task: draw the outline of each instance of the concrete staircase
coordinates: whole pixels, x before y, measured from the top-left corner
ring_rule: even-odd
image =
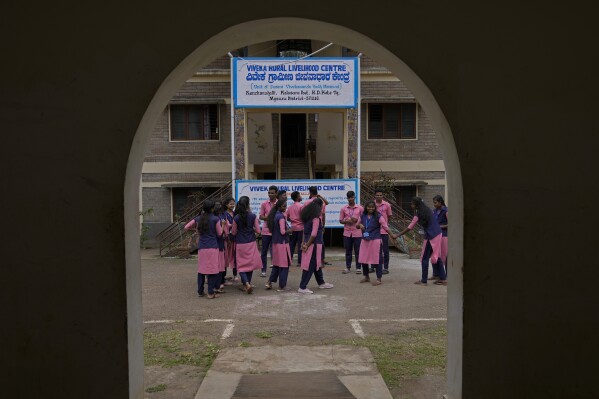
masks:
[[[281,179],[307,179],[311,178],[309,175],[309,169],[308,160],[304,157],[300,158],[281,158]]]

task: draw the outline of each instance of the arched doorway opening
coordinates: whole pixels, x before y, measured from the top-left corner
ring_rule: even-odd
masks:
[[[351,48],[359,49],[375,58],[395,75],[400,77],[416,96],[431,121],[441,148],[446,171],[448,190],[448,201],[451,205],[450,222],[449,262],[448,269],[451,282],[448,289],[448,358],[447,377],[449,398],[461,398],[462,342],[462,301],[463,219],[463,194],[459,161],[451,130],[440,107],[426,85],[409,66],[394,54],[371,39],[345,27],[313,20],[293,18],[274,18],[253,21],[233,26],[204,42],[177,66],[164,81],[153,98],[140,123],[130,152],[124,189],[125,200],[128,330],[130,397],[141,397],[143,390],[143,336],[139,239],[139,187],[144,155],[151,131],[158,117],[178,88],[197,70],[225,52],[249,44],[272,40],[291,35],[311,39],[326,40]]]

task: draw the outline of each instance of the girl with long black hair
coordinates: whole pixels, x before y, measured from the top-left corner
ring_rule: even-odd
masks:
[[[291,264],[291,255],[289,245],[289,234],[291,231],[287,225],[285,213],[287,209],[287,198],[280,198],[272,208],[268,215],[266,222],[269,230],[272,234],[272,257],[271,262],[273,266],[270,276],[266,285],[266,289],[271,289],[273,283],[279,280],[279,292],[287,291],[287,280],[289,268]]]
[[[207,276],[208,284],[208,298],[213,299],[219,296],[217,293],[220,276],[221,262],[224,267],[224,258],[220,256],[219,244],[217,237],[222,236],[223,230],[221,221],[214,213],[215,202],[209,200],[205,200],[202,207],[202,215],[193,219],[185,225],[185,230],[189,230],[197,226],[199,234],[198,251],[198,294],[200,297],[204,296],[204,286],[205,276]]]
[[[383,265],[380,261],[380,256],[382,244],[381,230],[387,232],[394,240],[398,237],[391,232],[384,216],[378,212],[374,201],[368,201],[364,207],[365,211],[360,217],[360,222],[356,227],[362,230],[362,239],[360,244],[359,257],[358,261],[362,266],[363,279],[359,283],[365,283],[370,282],[369,273],[369,265],[374,266],[376,273],[377,280],[371,284],[377,286],[382,284]]]
[[[333,284],[325,283],[322,271],[322,246],[323,248],[322,234],[323,224],[320,218],[322,210],[323,202],[320,198],[314,198],[311,202],[304,206],[300,215],[304,225],[304,233],[302,247],[303,253],[301,266],[302,270],[302,277],[298,291],[300,293],[310,294],[314,293],[306,287],[314,273],[319,288],[324,289],[334,288]]]
[[[262,268],[262,262],[256,243],[256,234],[260,234],[260,227],[258,219],[256,215],[252,213],[249,204],[249,196],[240,197],[235,209],[231,232],[235,239],[236,244],[235,257],[235,261],[242,284],[241,289],[250,295],[254,291],[251,283],[253,271]]]
[[[446,274],[447,272],[448,241],[448,236],[447,232],[448,228],[448,209],[441,195],[436,195],[433,199],[433,203],[434,207],[433,214],[437,220],[441,228],[442,232],[442,237],[440,253],[441,258],[443,262],[445,269]],[[433,268],[433,279],[438,280],[439,278],[439,271]]]
[[[237,280],[237,271],[234,259],[235,243],[234,238],[231,233],[231,230],[234,216],[235,200],[234,198],[226,198],[223,202],[224,210],[220,217],[226,221],[224,241],[225,245],[225,268],[229,268],[232,269],[233,276],[233,280]],[[232,282],[225,281],[224,285],[232,285]]]
[[[447,285],[445,270],[440,254],[442,233],[441,228],[431,210],[423,201],[421,197],[414,197],[411,203],[411,207],[415,211],[415,215],[408,227],[398,234],[401,236],[413,229],[418,222],[424,228],[424,240],[422,246],[421,262],[422,270],[422,277],[414,284],[421,285],[427,285],[429,258],[433,264],[439,271],[439,280],[433,283],[439,285]]]

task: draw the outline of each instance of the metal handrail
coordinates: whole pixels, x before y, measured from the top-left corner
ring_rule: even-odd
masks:
[[[232,181],[229,181],[228,183],[216,191],[192,206],[180,216],[178,220],[174,222],[165,228],[156,235],[160,243],[160,256],[163,256],[163,250],[169,250],[183,241],[189,236],[189,233],[184,230],[184,225],[194,216],[200,213],[204,200],[211,200],[220,199],[226,196],[230,196],[232,192]]]
[[[421,235],[416,232],[423,228],[418,224],[417,227],[407,234],[409,240],[403,239],[391,240],[395,246],[403,252],[409,254],[420,251],[422,247],[423,239]],[[396,204],[393,200],[387,199],[387,202],[391,205],[392,215],[388,222],[390,228],[401,231],[407,228],[413,218],[413,215],[407,212]],[[361,196],[360,202],[364,203],[369,200],[375,200],[375,188],[368,182],[361,178],[360,192]]]

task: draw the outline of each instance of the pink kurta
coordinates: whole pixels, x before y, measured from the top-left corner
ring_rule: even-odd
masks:
[[[322,244],[313,243],[313,244],[309,246],[307,250],[303,253],[302,257],[301,266],[302,269],[308,271],[309,269],[313,251],[316,251],[316,269],[314,270],[319,270],[321,268],[322,260]],[[319,223],[320,225],[320,220],[316,218],[312,220],[312,228],[311,237],[316,237],[318,233]]]
[[[379,239],[369,240],[362,239],[360,245],[358,262],[362,264],[379,264],[380,250],[382,241],[379,237]]]
[[[291,264],[291,255],[289,245],[289,243],[281,243],[279,244],[272,242],[272,265],[282,267],[289,267]],[[279,228],[282,236],[286,234],[287,225],[284,218],[280,218],[279,221],[279,226],[274,226],[274,228]]]
[[[256,242],[240,243],[236,243],[236,249],[235,254],[238,272],[249,272],[254,270],[261,269],[262,265],[260,254],[258,250]],[[254,230],[256,233],[260,233],[260,228],[258,218],[254,219]],[[236,222],[234,220],[232,227],[232,234],[236,236],[238,227]]]
[[[442,236],[441,241],[441,243],[440,256],[445,266],[447,264],[448,248],[448,237],[446,236]]]
[[[441,257],[442,235],[440,232],[438,235],[433,238],[429,240],[423,240],[421,258],[422,259],[424,252],[426,248],[427,242],[430,242],[432,249],[432,253],[430,259],[433,264],[437,263],[437,260]],[[408,227],[410,230],[414,228],[418,221],[419,220],[417,216],[414,216],[409,226]]]
[[[217,248],[206,248],[198,250],[198,273],[205,274],[217,274],[222,271],[225,271],[224,258],[224,252],[222,252]],[[223,231],[222,227],[220,223],[216,223],[216,232],[218,236],[222,235]],[[187,231],[195,226],[195,220],[191,220],[185,227]]]
[[[370,240],[362,239],[360,245],[360,249],[358,262],[364,264],[379,264],[380,258],[380,250],[382,243],[382,239],[379,238]],[[385,232],[388,228],[387,223],[384,217],[381,215],[378,221],[381,226],[381,230],[385,229]]]

